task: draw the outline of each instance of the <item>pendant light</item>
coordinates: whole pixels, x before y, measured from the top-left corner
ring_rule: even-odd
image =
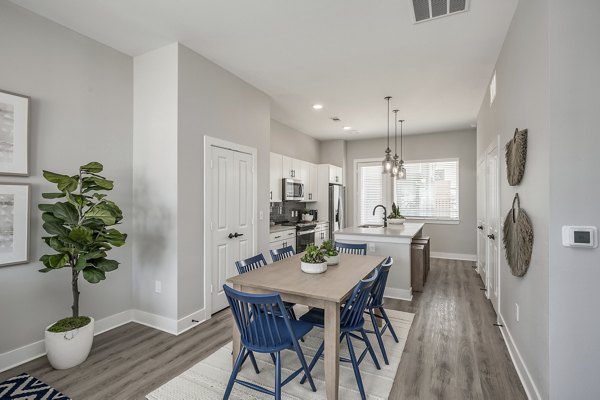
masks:
[[[390,103],[391,95],[384,98],[387,102],[388,113],[387,116],[387,148],[385,151],[385,156],[383,162],[382,160],[383,173],[388,173],[392,170],[393,164],[393,160],[391,156],[390,142],[389,121]]]
[[[402,157],[403,145],[403,122],[406,120],[398,120],[401,124],[401,136],[400,134],[401,149],[399,165],[398,173],[396,175],[396,179],[400,179],[402,180],[406,179],[406,170],[404,166],[404,162]]]
[[[397,113],[400,111],[397,109],[393,111],[394,115],[395,127],[394,134],[394,138],[395,154],[393,158],[393,165],[390,173],[392,177],[393,177],[397,176],[400,171],[400,167],[399,158],[397,151],[397,124],[398,120],[397,117]]]

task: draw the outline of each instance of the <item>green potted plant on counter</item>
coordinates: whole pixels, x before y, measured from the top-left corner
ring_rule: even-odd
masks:
[[[334,241],[330,240],[324,240],[320,248],[323,253],[328,266],[333,265],[337,265],[339,262],[339,254],[335,247]]]
[[[38,208],[42,211],[43,229],[49,234],[41,239],[54,251],[50,254],[44,255],[39,259],[45,267],[39,270],[44,273],[65,268],[70,269],[70,280],[73,299],[71,317],[65,318],[47,327],[45,331],[45,342],[48,360],[55,369],[67,369],[82,363],[88,356],[92,345],[94,329],[94,319],[79,313],[79,293],[78,279],[82,276],[87,281],[95,284],[105,279],[106,273],[117,269],[120,263],[107,257],[110,249],[124,245],[127,236],[113,227],[123,220],[121,209],[102,192],[113,190],[113,182],[98,174],[104,169],[100,163],[92,162],[80,167],[76,175],[66,175],[43,171],[43,175],[46,180],[57,185],[58,192],[42,193],[44,199],[62,199],[52,204],[39,204]]]
[[[405,217],[400,214],[399,208],[394,202],[392,205],[392,210],[390,214],[389,214],[387,218],[387,222],[390,224],[403,224],[405,220]]]
[[[301,257],[301,270],[306,273],[316,274],[325,272],[327,269],[327,263],[325,259],[324,255],[320,248],[313,244],[309,244],[305,250],[305,254]]]

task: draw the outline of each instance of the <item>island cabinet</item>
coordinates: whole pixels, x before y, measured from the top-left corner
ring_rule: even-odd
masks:
[[[388,277],[385,293],[386,297],[408,300],[412,300],[411,267],[411,246],[414,238],[422,236],[423,223],[406,223],[402,225],[396,226],[373,228],[365,228],[355,227],[345,228],[334,233],[334,238],[336,242],[352,243],[367,243],[367,255],[387,256],[391,256],[394,262]]]

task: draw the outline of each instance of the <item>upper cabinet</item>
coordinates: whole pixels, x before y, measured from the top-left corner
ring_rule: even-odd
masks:
[[[284,156],[281,155],[282,161],[282,178],[286,178],[303,179],[303,169],[306,162],[301,160],[294,159],[290,157]]]
[[[270,153],[270,202],[282,202],[282,181],[283,175],[282,155],[274,153]]]
[[[343,183],[343,169],[340,167],[332,165],[329,165],[329,183],[342,185]]]
[[[306,194],[305,199],[307,201],[318,201],[318,182],[317,165],[309,163],[307,163],[307,178],[305,181],[305,190]]]

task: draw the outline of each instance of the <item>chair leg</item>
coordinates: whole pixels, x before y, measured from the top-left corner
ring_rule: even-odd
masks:
[[[222,400],[228,400],[233,388],[234,383],[240,368],[245,356],[246,348],[242,347],[237,357],[225,392]]]
[[[359,367],[352,343],[350,335],[346,335],[346,339],[350,355],[350,357],[356,379],[361,397],[362,400],[365,400],[366,398],[360,372]]]
[[[293,320],[297,320],[297,317],[293,308],[294,307],[290,307],[288,310],[290,318]]]
[[[276,358],[275,369],[275,400],[280,400],[281,398],[281,353],[277,351],[275,358]]]
[[[308,368],[310,373],[313,369],[320,357],[324,350],[324,342],[323,342],[317,351],[310,364]],[[300,384],[304,384],[307,378],[307,377],[306,373],[302,379],[301,378]]]
[[[363,339],[371,356],[374,363],[377,369],[380,370],[381,368],[375,354],[372,346],[368,338],[364,329],[364,328],[360,330]]]
[[[297,341],[294,344],[294,348],[296,352],[302,367],[305,373],[303,377],[307,377],[310,385],[313,392],[316,392],[316,387],[312,378],[312,376],[305,359],[304,355],[300,346]]]
[[[380,307],[379,310],[384,318],[392,335],[396,343],[399,343],[399,341],[394,330],[392,325],[383,307]]]
[[[385,364],[389,366],[389,363],[384,345],[379,327],[376,318],[373,313],[372,310],[369,310],[369,314],[373,325],[375,334],[381,350]]]
[[[274,364],[275,366],[276,364],[276,357],[274,353],[270,353],[271,358]]]
[[[248,354],[252,364],[257,375],[258,374],[260,373],[256,360],[252,351],[248,351]]]

